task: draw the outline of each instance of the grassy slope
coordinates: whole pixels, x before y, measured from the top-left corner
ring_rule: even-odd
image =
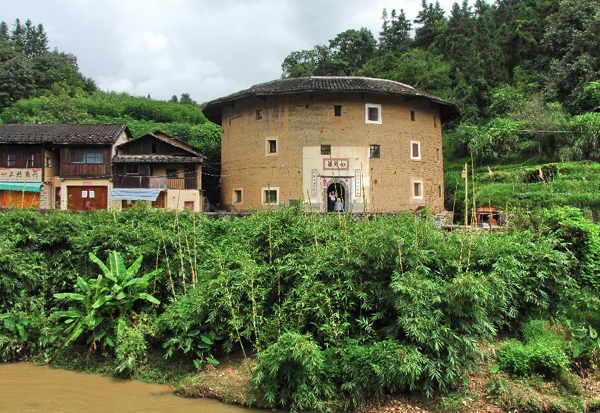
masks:
[[[554,180],[548,183],[542,182],[525,183],[524,178],[528,171],[535,170],[545,164],[534,158],[520,159],[515,157],[502,164],[490,165],[475,165],[475,180],[469,171],[469,195],[471,204],[474,186],[477,206],[495,206],[504,210],[516,207],[527,209],[546,207],[557,205],[569,205],[581,208],[591,213],[597,220],[600,209],[600,164],[591,161],[557,163],[558,173]],[[464,179],[460,176],[466,162],[471,170],[471,158],[454,158],[448,157],[445,162],[446,208],[460,215],[464,209]],[[492,170],[493,174],[489,173],[488,166]]]

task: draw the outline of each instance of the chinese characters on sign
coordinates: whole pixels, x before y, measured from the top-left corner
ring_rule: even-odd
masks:
[[[312,198],[317,196],[318,186],[318,173],[316,169],[311,170],[311,194]]]
[[[361,195],[362,179],[361,170],[359,169],[355,169],[355,195],[356,197],[360,197]]]
[[[41,182],[42,174],[40,168],[0,168],[0,181],[21,182]]]
[[[323,162],[323,169],[326,170],[348,170],[349,168],[349,161],[346,157],[346,159],[337,158],[332,158],[330,159],[324,159]]]

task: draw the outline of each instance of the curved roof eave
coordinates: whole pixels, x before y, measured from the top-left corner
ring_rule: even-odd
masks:
[[[416,98],[425,98],[441,106],[441,112],[442,122],[446,122],[460,116],[460,111],[457,105],[433,95],[422,92],[408,85],[395,81],[384,79],[348,76],[348,77],[316,77],[311,77],[276,80],[255,85],[249,88],[209,102],[203,110],[204,115],[211,121],[220,125],[222,121],[222,112],[223,106],[237,100],[252,97],[284,95],[303,93],[369,93],[389,95],[412,96]]]

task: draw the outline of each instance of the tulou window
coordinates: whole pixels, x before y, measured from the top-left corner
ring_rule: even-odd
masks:
[[[414,110],[411,110],[410,113],[411,121],[415,121],[415,119],[416,115]]]
[[[422,186],[422,182],[420,181],[416,181],[418,182],[413,182],[413,198],[418,199],[423,199]]]
[[[377,104],[365,104],[365,123],[370,124],[381,124],[382,122],[381,109],[381,105]]]
[[[16,165],[16,155],[14,154],[8,154],[7,157],[7,166],[10,167],[15,167]]]
[[[35,156],[34,154],[26,154],[25,157],[25,166],[28,167],[32,167],[34,166]]]
[[[411,159],[414,160],[421,160],[421,149],[420,142],[418,141],[411,141]]]
[[[334,105],[334,116],[337,117],[341,117],[342,115],[342,106],[340,105]]]
[[[234,203],[242,203],[242,190],[240,189],[236,190],[234,190]]]
[[[70,163],[99,164],[103,163],[103,152],[100,150],[76,149],[70,150]]]
[[[321,145],[321,155],[331,155],[331,145]]]
[[[263,114],[262,109],[257,109],[256,112],[256,120],[262,120],[263,118]]]
[[[273,139],[269,139],[268,141],[267,139],[267,154],[276,154],[277,152],[277,140]]]
[[[435,116],[433,117],[434,123],[434,128],[437,128],[437,117]]]
[[[370,145],[370,152],[369,157],[372,158],[380,158],[380,145],[376,144],[372,145]]]
[[[263,188],[262,200],[262,204],[265,205],[274,205],[278,204],[279,200],[278,199],[278,192],[279,192],[278,188]]]

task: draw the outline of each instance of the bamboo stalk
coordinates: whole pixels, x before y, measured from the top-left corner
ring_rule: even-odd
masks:
[[[170,283],[171,287],[171,290],[174,300],[177,301],[176,294],[175,295],[174,285],[170,264],[169,256],[167,252],[166,243],[166,242],[160,219],[160,211],[156,211],[159,213],[157,215],[158,219],[159,229],[163,243],[163,246],[166,259],[169,278]]]
[[[229,289],[226,282],[227,278],[226,279],[224,267],[220,254],[219,253],[218,258],[221,276],[221,278],[223,281],[223,286],[227,299],[232,318],[232,323],[237,335],[238,339],[244,358],[247,358],[247,356],[244,348],[239,330],[236,319],[235,310],[233,306],[233,298]]]

